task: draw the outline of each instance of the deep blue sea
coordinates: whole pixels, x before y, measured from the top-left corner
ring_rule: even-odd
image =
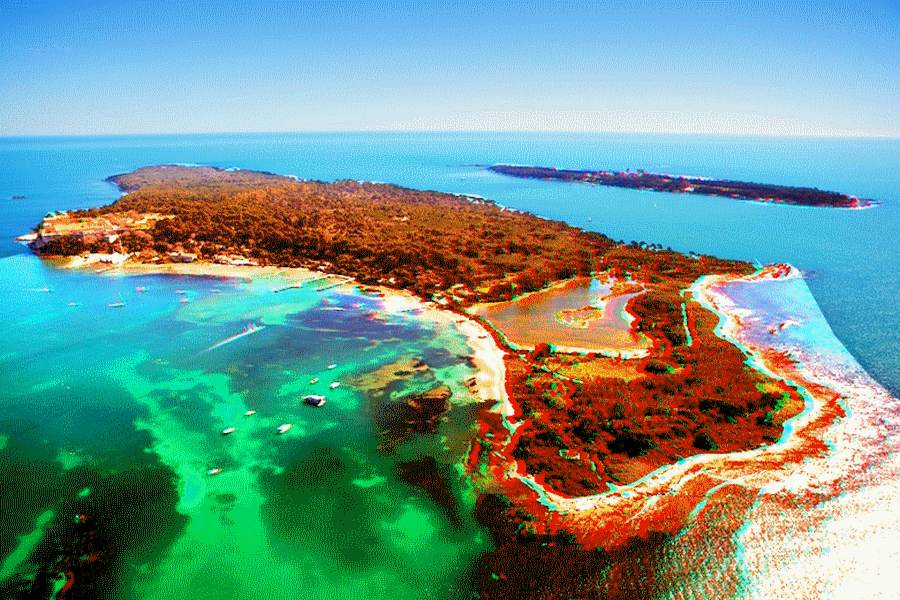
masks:
[[[116,597],[182,598],[181,590],[196,590],[194,597],[267,598],[297,589],[337,597],[455,597],[465,593],[465,572],[490,542],[469,516],[454,522],[422,493],[398,480],[395,461],[371,452],[371,422],[349,385],[337,389],[326,413],[311,413],[294,404],[308,379],[339,380],[409,356],[426,356],[433,369],[419,387],[463,378],[469,368],[461,335],[400,315],[372,323],[378,300],[353,291],[300,292],[276,305],[262,298],[278,283],[166,277],[103,277],[58,271],[40,262],[12,238],[30,231],[49,211],[98,206],[115,201],[120,192],[104,178],[152,164],[177,163],[253,169],[317,180],[356,179],[487,197],[505,205],[628,241],[643,241],[673,248],[762,263],[787,262],[799,268],[838,339],[874,378],[896,395],[900,393],[900,184],[895,171],[900,140],[561,134],[316,134],[0,138],[0,297],[6,328],[0,343],[0,526],[0,579],[39,577],[41,543],[67,537],[65,524],[85,513],[115,522],[122,555],[117,557]],[[569,168],[626,169],[817,187],[881,201],[883,205],[862,211],[807,208],[509,178],[483,168],[500,162]],[[439,435],[412,454],[453,463]],[[204,348],[241,331],[250,322],[267,328],[194,358]],[[288,419],[295,427],[273,443],[271,429]],[[232,439],[217,435],[222,425],[240,424]],[[465,482],[455,482],[456,494],[465,503]],[[214,479],[203,474],[214,466],[225,470]],[[258,411],[252,424],[241,415],[250,408]]]

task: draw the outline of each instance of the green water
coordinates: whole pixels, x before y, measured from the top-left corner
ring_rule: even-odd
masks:
[[[274,294],[278,280],[245,281],[168,276],[115,277],[65,273],[43,267],[30,257],[12,257],[22,263],[18,281],[0,282],[0,292],[34,318],[24,320],[2,341],[0,386],[5,390],[0,428],[5,444],[0,454],[3,529],[23,536],[18,546],[3,536],[4,585],[11,589],[63,569],[54,565],[69,554],[65,545],[77,536],[73,515],[85,514],[92,526],[118,532],[99,575],[113,590],[111,597],[168,598],[405,597],[457,597],[465,592],[467,568],[490,543],[470,518],[471,509],[451,446],[466,435],[472,420],[452,416],[474,400],[461,383],[472,376],[464,338],[455,330],[404,314],[384,314],[379,299],[346,286],[325,292],[301,289]],[[453,409],[437,431],[411,439],[388,454],[379,451],[370,398],[351,384],[355,376],[409,356],[422,357],[430,369],[389,389],[391,397],[444,384],[451,386]],[[397,463],[432,456],[453,495],[463,506],[452,517],[420,488],[398,479]],[[325,394],[328,402],[321,409],[304,405],[299,398],[310,393]],[[275,429],[286,422],[293,426],[282,436]],[[258,328],[238,338],[250,322]]]

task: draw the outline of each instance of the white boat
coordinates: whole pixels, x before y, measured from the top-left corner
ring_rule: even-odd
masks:
[[[319,380],[319,378],[314,378],[309,381],[310,384],[314,384],[318,382]]]
[[[232,433],[237,429],[234,427],[229,427],[225,429],[222,432],[223,435],[227,435]]]
[[[292,424],[287,423],[289,424],[284,424],[280,425],[277,429],[277,433],[279,434],[283,434],[287,432],[287,431],[291,429],[292,425]]]
[[[337,367],[337,364],[331,364],[327,366],[327,369],[331,370]]]
[[[109,303],[108,305],[109,307],[120,308],[125,306],[124,302],[118,301],[120,302]]]
[[[319,395],[307,395],[302,398],[305,403],[316,407],[320,407],[325,404],[326,401],[325,396]]]
[[[330,389],[333,389],[337,388],[340,384],[340,382],[334,382],[329,385]]]
[[[210,476],[218,474],[222,472],[222,468],[213,468],[215,469],[210,469],[206,471],[206,474]]]
[[[255,414],[257,412],[254,410],[249,410],[244,413],[244,416],[251,416]]]

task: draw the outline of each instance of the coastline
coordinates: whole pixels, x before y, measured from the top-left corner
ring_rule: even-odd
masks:
[[[512,177],[597,185],[647,191],[720,197],[759,203],[800,206],[814,208],[842,208],[855,209],[879,206],[880,202],[868,199],[862,199],[846,194],[810,188],[719,179],[703,176],[690,176],[638,171],[583,170],[561,169],[549,167],[503,164],[495,164],[486,168],[490,171]]]
[[[126,260],[115,263],[105,263],[93,260],[91,256],[86,260],[77,255],[59,266],[64,269],[81,269],[103,274],[151,275],[155,274],[221,277],[251,280],[256,279],[282,277],[290,283],[301,283],[327,274],[302,268],[248,265],[232,265],[204,262],[178,263],[139,263]]]
[[[455,327],[466,338],[466,342],[471,351],[471,358],[477,370],[475,377],[479,399],[483,402],[493,401],[504,407],[509,406],[505,385],[505,366],[503,358],[507,352],[495,340],[492,332],[477,320],[468,314],[443,308],[434,302],[422,299],[408,291],[383,287],[365,286],[371,289],[376,289],[382,295],[384,310],[389,313],[418,311],[422,317],[438,324]]]
[[[474,390],[481,402],[496,402],[505,411],[511,411],[505,388],[505,366],[503,358],[507,352],[495,341],[493,333],[469,314],[448,310],[431,301],[425,300],[408,291],[378,286],[364,285],[368,289],[376,290],[382,299],[383,309],[386,313],[418,312],[421,317],[440,325],[453,326],[466,338],[466,343],[471,351],[471,358],[476,370]],[[80,260],[82,257],[74,257],[59,268],[86,270],[102,275],[168,275],[217,277],[239,279],[250,281],[258,279],[276,279],[290,287],[297,286],[327,276],[342,277],[298,267],[235,265],[202,262],[153,264],[124,261],[113,265]],[[349,279],[345,284],[361,286]]]
[[[900,468],[889,454],[900,447],[900,442],[888,443],[890,432],[900,429],[900,419],[895,414],[900,403],[855,364],[836,368],[815,352],[815,346],[799,347],[790,352],[773,342],[771,348],[749,342],[749,328],[760,327],[760,315],[730,299],[724,289],[729,283],[744,282],[794,281],[806,288],[798,270],[778,264],[747,276],[709,276],[700,279],[689,289],[697,300],[723,318],[715,332],[743,349],[754,367],[797,387],[805,401],[804,411],[785,422],[783,436],[775,443],[742,452],[694,455],[657,469],[637,481],[590,496],[568,497],[543,485],[542,477],[531,476],[511,454],[513,434],[509,434],[488,463],[494,484],[506,496],[535,516],[528,529],[536,534],[552,535],[561,531],[570,533],[585,548],[609,547],[652,534],[689,537],[702,530],[724,505],[734,504],[745,514],[727,519],[721,525],[726,536],[740,536],[746,517],[766,511],[797,510],[796,522],[803,522],[807,502],[820,503],[838,502],[849,471],[860,487],[868,483],[866,472],[873,466],[887,463],[896,473]],[[512,432],[521,415],[506,413],[504,427]],[[788,530],[784,532],[785,543],[792,543]],[[824,322],[815,303],[812,308]],[[844,349],[835,338],[835,348]]]
[[[611,547],[653,534],[688,536],[700,531],[723,505],[736,504],[744,514],[723,524],[724,535],[736,538],[743,531],[740,526],[752,511],[799,510],[794,499],[818,493],[828,500],[838,496],[849,469],[864,478],[865,472],[858,463],[887,462],[886,453],[900,443],[884,444],[890,429],[900,430],[900,418],[878,409],[881,426],[873,436],[867,422],[850,429],[869,433],[866,456],[860,456],[858,444],[847,430],[849,419],[865,419],[874,406],[896,407],[898,403],[859,368],[847,374],[834,373],[815,365],[816,357],[785,353],[784,349],[751,344],[746,333],[757,320],[750,309],[736,305],[724,291],[728,284],[739,282],[793,281],[805,286],[798,270],[785,266],[773,266],[745,276],[706,276],[689,288],[696,300],[723,318],[715,333],[742,347],[755,367],[797,386],[805,399],[806,409],[784,424],[784,433],[777,443],[731,454],[698,454],[659,468],[636,481],[591,496],[571,497],[551,491],[540,477],[531,476],[511,454],[516,429],[521,421],[515,403],[506,395],[505,353],[494,332],[470,315],[449,310],[406,291],[365,285],[380,294],[386,313],[416,312],[419,317],[456,328],[464,335],[477,371],[473,390],[484,404],[484,412],[496,415],[498,427],[480,427],[479,439],[487,433],[496,436],[482,473],[470,472],[478,489],[501,494],[536,517],[527,527],[535,534],[570,533],[583,548]],[[324,275],[320,272],[291,268],[236,266],[201,263],[153,265],[128,263],[96,270],[102,274],[163,274],[275,279],[302,282]],[[483,445],[477,440],[470,454],[470,468]],[[845,410],[850,398],[855,399],[851,410]]]

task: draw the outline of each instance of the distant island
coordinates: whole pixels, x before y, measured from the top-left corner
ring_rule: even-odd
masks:
[[[661,467],[698,454],[743,452],[776,443],[784,435],[784,422],[804,411],[804,398],[790,381],[769,375],[749,362],[745,350],[719,334],[720,314],[701,299],[712,292],[701,282],[786,277],[791,268],[778,266],[760,271],[748,263],[703,256],[691,257],[654,246],[622,242],[477,198],[356,181],[316,182],[251,171],[163,165],[109,178],[128,194],[106,207],[48,215],[26,241],[41,256],[68,256],[74,265],[103,261],[168,265],[188,262],[221,275],[221,265],[295,267],[344,276],[374,291],[414,294],[451,315],[460,328],[468,327],[473,360],[482,374],[466,383],[470,389],[490,385],[492,392],[479,411],[467,444],[466,467],[478,496],[475,516],[491,530],[497,550],[482,557],[477,575],[482,590],[528,585],[526,575],[497,578],[504,565],[532,561],[578,542],[586,547],[616,543],[616,538],[588,523],[546,521],[546,496],[576,499],[610,492],[647,477]],[[452,409],[448,389],[438,389],[431,398],[416,398],[404,419],[414,424],[388,432],[387,452],[409,436],[408,428],[427,428]],[[673,505],[667,527],[676,528],[689,518],[690,504]],[[572,568],[594,572],[595,553],[573,557]]]
[[[514,177],[577,182],[632,189],[674,193],[686,193],[730,198],[742,200],[815,207],[846,208],[866,208],[880,204],[872,200],[862,199],[844,194],[811,188],[722,180],[703,177],[670,175],[646,172],[642,170],[625,172],[557,169],[552,167],[520,166],[499,164],[488,167],[491,171]]]

